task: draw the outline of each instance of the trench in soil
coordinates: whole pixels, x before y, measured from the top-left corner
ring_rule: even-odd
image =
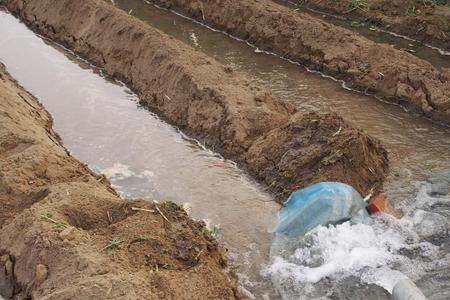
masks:
[[[302,111],[332,111],[336,112],[354,126],[361,128],[370,135],[379,139],[390,153],[390,163],[393,175],[405,168],[416,178],[426,175],[433,168],[450,168],[450,128],[434,124],[423,118],[412,116],[402,108],[396,105],[379,101],[375,98],[341,88],[343,83],[332,80],[328,77],[308,72],[302,67],[274,56],[263,53],[241,41],[229,37],[220,32],[212,30],[193,21],[147,3],[142,0],[115,0],[116,5],[127,12],[131,11],[134,16],[212,57],[222,63],[242,72],[251,79],[267,87],[277,96],[296,105]]]
[[[439,69],[444,68],[450,68],[450,54],[444,50],[431,46],[422,44],[422,43],[413,39],[403,36],[371,26],[352,26],[350,22],[332,15],[309,9],[303,5],[297,5],[295,2],[287,0],[272,0],[277,3],[289,7],[294,10],[312,15],[327,22],[347,29],[355,32],[377,43],[383,43],[391,45],[397,49],[407,51],[414,55],[431,63],[435,67]]]
[[[268,262],[268,251],[271,241],[270,231],[279,207],[263,189],[249,179],[232,163],[205,149],[139,106],[139,98],[125,87],[109,80],[99,70],[51,43],[45,43],[10,15],[0,11],[0,59],[20,84],[40,99],[53,116],[55,129],[61,136],[65,145],[75,157],[86,163],[95,171],[104,173],[123,196],[129,198],[143,198],[160,201],[169,200],[190,206],[193,218],[207,219],[221,227],[218,238],[228,250],[232,269],[239,274],[241,285],[259,298],[264,294],[276,298],[268,277],[261,276],[260,272]],[[382,141],[390,152],[392,174],[385,185],[385,191],[396,205],[408,210],[427,200],[421,191],[423,178],[433,170],[450,168],[450,129],[411,116],[400,108],[342,88],[340,83],[307,72],[300,67],[270,55],[257,53],[247,45],[173,14],[137,0],[130,1],[116,0],[117,5],[127,11],[133,10],[133,15],[185,42],[267,86],[277,95],[296,104],[301,109],[307,111],[336,111],[346,119]],[[405,270],[412,265],[397,268],[416,281],[431,299],[439,299],[449,285],[450,280],[437,270],[429,271],[426,259],[421,260],[422,252],[412,251],[411,265],[421,264],[421,270]],[[362,228],[359,233],[347,228],[340,228],[340,234],[365,236],[370,228]],[[450,208],[443,206],[437,212],[450,220]],[[450,265],[445,256],[435,258],[446,270]],[[441,250],[448,253],[450,246],[447,238]],[[393,225],[404,229],[404,223],[408,221],[403,219]],[[339,289],[338,284],[331,282],[326,288]],[[352,300],[352,291],[344,291]],[[395,235],[409,236],[401,231]],[[320,290],[312,294],[320,296]]]

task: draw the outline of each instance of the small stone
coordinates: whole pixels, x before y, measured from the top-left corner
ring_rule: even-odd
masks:
[[[3,265],[9,260],[9,256],[8,255],[4,255],[0,257],[0,263]]]
[[[59,233],[59,238],[64,241],[65,240],[69,240],[69,241],[74,239],[75,237],[75,228],[73,227],[68,227]]]
[[[427,238],[433,236],[446,235],[450,227],[449,223],[445,217],[439,214],[425,211],[421,210],[417,210],[413,217],[414,230],[416,231],[419,236]]]
[[[232,72],[233,74],[233,70],[232,67],[228,66],[225,66],[224,69],[225,73],[231,74]]]
[[[13,263],[8,259],[5,264],[5,272],[7,276],[11,276],[13,273]]]
[[[410,86],[406,84],[402,83],[398,83],[397,86],[396,96],[400,98],[410,98],[414,93],[414,89]]]
[[[44,282],[47,278],[48,274],[48,270],[46,266],[42,264],[38,264],[37,266],[36,264],[35,277],[35,282],[36,284],[40,284]]]
[[[450,188],[450,170],[445,170],[447,171],[442,171],[434,173],[434,174],[427,179],[426,190],[427,188],[427,194],[431,196],[442,195],[440,196],[445,196],[449,194]]]
[[[448,195],[449,191],[449,187],[447,182],[443,181],[438,181],[440,182],[431,183],[427,183],[427,194],[431,196],[439,195],[443,196]]]

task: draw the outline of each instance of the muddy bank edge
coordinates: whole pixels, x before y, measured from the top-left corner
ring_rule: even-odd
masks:
[[[172,9],[218,29],[222,30],[247,41],[263,50],[269,51],[302,64],[310,68],[343,80],[352,88],[382,97],[386,101],[399,103],[413,112],[421,114],[440,122],[450,124],[450,70],[439,71],[429,63],[403,51],[397,50],[386,44],[378,44],[348,30],[331,24],[304,13],[294,11],[287,7],[275,3],[270,0],[212,0],[200,0],[196,1],[184,0],[149,0],[152,2],[166,8]]]
[[[0,254],[0,294],[7,298],[26,299],[235,299],[235,287],[221,270],[226,264],[215,241],[204,228],[204,224],[190,219],[182,209],[171,203],[157,204],[169,221],[166,221],[160,214],[147,211],[134,211],[132,207],[155,210],[154,204],[142,201],[121,200],[102,176],[96,175],[68,154],[51,128],[52,119],[35,98],[22,89],[6,72],[0,63]],[[120,241],[117,245],[105,248],[113,239]]]
[[[107,2],[100,0],[89,0],[81,2],[66,0],[45,0],[39,1],[7,0],[6,6],[36,31],[63,44],[103,68],[110,74],[124,81],[137,92],[148,107],[191,136],[198,139],[210,148],[237,162],[258,180],[265,183],[281,200],[294,190],[312,183],[323,181],[338,181],[350,184],[363,194],[367,194],[373,187],[380,187],[388,167],[387,154],[378,141],[345,123],[339,116],[332,114],[299,113],[289,104],[274,97],[261,87],[250,82],[232,70],[136,19]]]

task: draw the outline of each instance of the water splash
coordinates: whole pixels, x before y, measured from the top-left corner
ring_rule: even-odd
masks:
[[[295,241],[276,236],[272,246],[272,261],[262,273],[270,277],[284,299],[309,299],[326,297],[332,291],[338,289],[343,280],[350,280],[355,287],[359,284],[366,286],[375,285],[381,287],[390,293],[397,282],[408,277],[426,288],[432,280],[434,284],[437,272],[450,269],[448,250],[450,245],[449,224],[442,211],[433,211],[433,204],[447,202],[450,210],[450,197],[438,198],[429,196],[426,192],[426,183],[420,183],[417,197],[403,218],[397,219],[388,215],[379,215],[373,218],[370,223],[352,225],[348,222],[335,226],[319,226],[302,238]],[[368,292],[368,299],[381,299],[376,296],[372,297]],[[350,291],[349,299],[357,299]],[[433,292],[425,290],[429,297]]]

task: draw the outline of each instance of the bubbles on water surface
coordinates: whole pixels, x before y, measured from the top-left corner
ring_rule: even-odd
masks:
[[[120,195],[130,199],[147,198],[155,195],[156,193],[152,183],[152,179],[155,175],[151,170],[144,170],[140,172],[135,171],[128,165],[120,163],[114,163],[112,166],[104,169],[94,168],[96,170],[107,177],[113,187],[118,191]]]

